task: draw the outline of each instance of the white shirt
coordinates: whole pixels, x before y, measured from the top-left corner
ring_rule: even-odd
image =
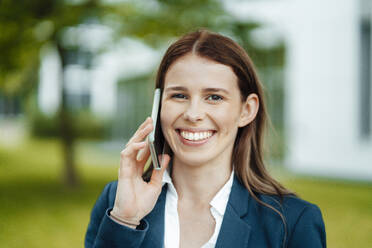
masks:
[[[164,247],[169,248],[179,247],[179,239],[180,235],[179,218],[177,208],[178,200],[178,196],[168,171],[165,171],[163,178],[163,184],[168,183],[165,206]],[[214,218],[216,223],[214,232],[212,236],[208,242],[204,244],[201,248],[214,248],[216,244],[217,239],[221,226],[233,182],[234,172],[232,172],[230,178],[223,187],[219,190],[210,203],[211,207],[210,209],[211,213]]]

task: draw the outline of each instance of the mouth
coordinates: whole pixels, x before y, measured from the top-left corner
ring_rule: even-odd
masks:
[[[207,142],[216,132],[215,130],[196,130],[176,129],[176,131],[178,134],[182,142],[183,143],[187,145],[201,145]]]

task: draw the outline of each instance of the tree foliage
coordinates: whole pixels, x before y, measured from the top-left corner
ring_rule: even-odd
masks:
[[[40,56],[40,50],[44,44],[48,43],[55,47],[59,54],[63,71],[67,63],[67,55],[84,49],[84,45],[77,42],[66,43],[67,30],[72,27],[93,23],[109,27],[112,31],[112,37],[114,41],[123,37],[134,37],[155,48],[167,46],[171,38],[202,27],[215,31],[221,31],[238,39],[251,55],[257,53],[259,58],[265,63],[265,58],[270,58],[271,54],[267,51],[254,48],[249,38],[249,32],[258,26],[257,25],[238,21],[225,13],[220,0],[102,0],[16,0],[0,0],[0,92],[10,95],[29,93],[37,85]],[[59,113],[60,137],[64,148],[65,166],[67,170],[67,181],[74,185],[77,180],[75,175],[73,143],[76,138],[71,123],[72,119],[64,99],[64,86],[61,87],[62,102]],[[280,54],[283,51],[279,48],[276,53]]]

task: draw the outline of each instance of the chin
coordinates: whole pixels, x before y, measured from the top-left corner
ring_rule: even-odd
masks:
[[[212,161],[213,159],[210,157],[206,157],[203,151],[203,154],[193,152],[195,153],[191,154],[186,154],[178,155],[174,154],[177,160],[183,164],[187,165],[191,167],[199,167]],[[202,155],[204,156],[201,156]]]

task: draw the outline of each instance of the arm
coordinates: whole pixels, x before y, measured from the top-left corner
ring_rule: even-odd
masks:
[[[293,228],[292,234],[290,236],[288,242],[288,248],[294,248],[298,247],[305,248],[326,248],[326,237],[325,228],[321,212],[317,206],[313,205],[310,205],[304,208],[304,209],[298,218]]]
[[[113,183],[109,183],[111,184],[106,185],[102,193],[99,197],[92,211],[91,216],[90,223],[89,223],[85,239],[85,248],[97,247],[126,247],[124,248],[140,247],[143,240],[148,229],[148,223],[145,221],[141,221],[141,224],[135,229],[130,228],[124,225],[119,224],[110,218],[109,213],[110,211],[108,197]]]
[[[85,243],[85,248],[113,247],[134,248],[140,246],[148,229],[148,223],[142,219],[152,211],[161,192],[162,186],[162,176],[169,162],[170,157],[165,154],[162,166],[160,170],[154,170],[151,176],[150,182],[146,182],[142,179],[142,175],[146,162],[149,157],[150,153],[147,142],[143,141],[153,129],[152,121],[149,117],[139,128],[127,144],[125,149],[121,153],[121,157],[117,187],[114,182],[107,185],[98,199],[92,211],[90,223],[86,234]],[[141,148],[144,152],[142,156],[138,156]]]

